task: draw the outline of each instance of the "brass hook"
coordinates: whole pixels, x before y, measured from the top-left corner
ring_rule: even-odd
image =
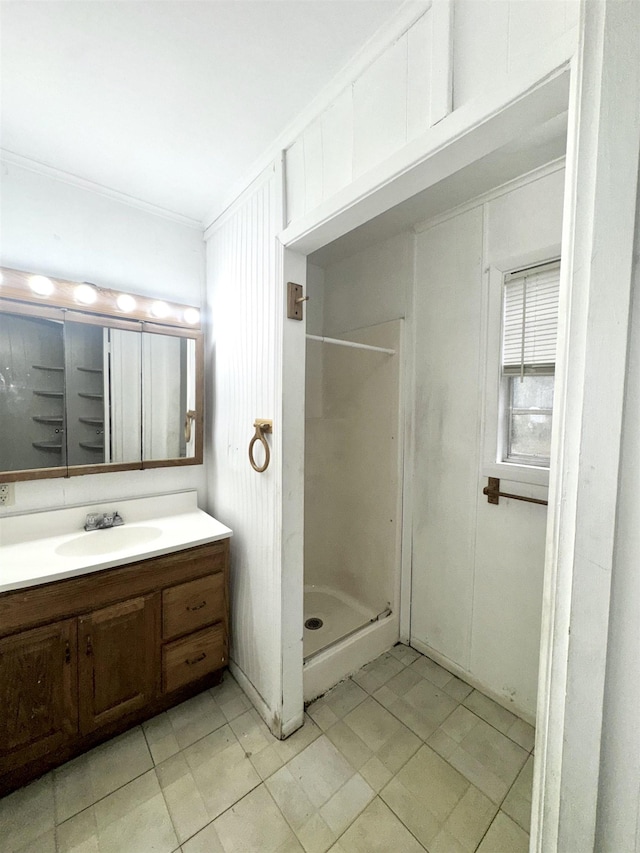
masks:
[[[249,460],[252,467],[256,472],[261,473],[267,469],[270,462],[270,448],[263,433],[271,433],[273,424],[271,420],[260,419],[256,419],[254,423],[255,433],[250,442],[249,447]],[[263,446],[265,454],[265,459],[262,466],[258,466],[255,461],[253,455],[253,450],[254,446],[257,441],[261,442]]]
[[[186,413],[184,427],[184,435],[185,443],[189,443],[191,439],[192,429],[192,421],[195,420],[197,413],[193,410],[188,410]]]

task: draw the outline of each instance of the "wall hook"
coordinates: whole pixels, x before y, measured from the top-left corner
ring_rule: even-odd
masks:
[[[270,449],[265,437],[264,433],[272,433],[273,424],[272,420],[260,419],[256,419],[254,423],[255,433],[250,442],[248,451],[250,464],[255,471],[259,473],[266,471],[270,462]],[[258,441],[263,445],[265,456],[262,466],[258,466],[255,461],[253,454],[254,446]]]

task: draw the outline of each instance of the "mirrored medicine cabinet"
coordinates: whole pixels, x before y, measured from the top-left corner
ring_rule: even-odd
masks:
[[[89,285],[13,270],[1,269],[0,304],[0,482],[5,482],[167,466],[189,465],[202,463],[203,407],[203,342],[198,309]]]

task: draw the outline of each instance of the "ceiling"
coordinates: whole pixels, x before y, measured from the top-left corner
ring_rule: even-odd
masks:
[[[224,200],[286,126],[317,95],[402,4],[403,0],[139,0],[4,0],[0,3],[1,149],[200,222]]]

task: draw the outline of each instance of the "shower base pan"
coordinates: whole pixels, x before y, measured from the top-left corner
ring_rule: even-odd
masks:
[[[303,644],[305,661],[317,653],[369,623],[376,618],[376,613],[342,592],[327,587],[307,586],[304,591],[304,637]],[[321,622],[320,627],[312,628],[306,624],[317,625],[317,621]]]

